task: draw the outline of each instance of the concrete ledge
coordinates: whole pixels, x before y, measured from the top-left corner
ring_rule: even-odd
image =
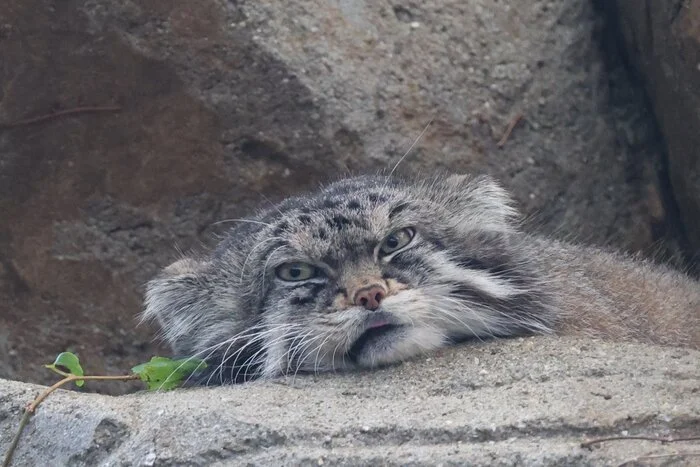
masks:
[[[700,441],[669,444],[634,440],[610,441],[585,450],[579,444],[587,438],[619,435],[674,436],[700,436],[700,351],[639,345],[537,337],[462,346],[392,368],[364,373],[311,376],[231,387],[190,389],[164,393],[141,393],[118,397],[62,391],[51,396],[39,409],[22,438],[14,465],[230,465],[234,463],[356,465],[398,464],[543,465],[617,465],[643,455],[700,452]],[[17,426],[22,408],[42,387],[0,379],[0,451],[4,453]],[[697,456],[656,459],[674,465],[692,465]],[[652,459],[634,465],[656,465]]]

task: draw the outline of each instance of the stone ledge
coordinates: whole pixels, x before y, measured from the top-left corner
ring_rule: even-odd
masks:
[[[698,451],[700,441],[667,445],[644,441],[611,441],[586,450],[579,446],[587,438],[625,434],[653,436],[696,436],[700,422],[700,351],[634,344],[606,343],[581,339],[537,337],[462,346],[392,368],[366,373],[311,375],[232,387],[189,389],[157,394],[141,393],[116,397],[59,390],[42,405],[26,430],[15,457],[15,465],[228,465],[232,463],[358,465],[394,464],[549,465],[616,465],[643,455]],[[0,451],[5,452],[19,419],[21,409],[41,387],[0,379]],[[678,465],[691,465],[692,458],[678,458]]]

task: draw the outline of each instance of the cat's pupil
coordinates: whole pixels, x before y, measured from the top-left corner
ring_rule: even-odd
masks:
[[[301,269],[298,267],[294,267],[290,269],[289,273],[291,277],[296,278],[300,276],[301,274]]]
[[[392,249],[397,247],[399,243],[399,241],[396,237],[396,236],[391,235],[387,240],[386,244],[388,248]]]

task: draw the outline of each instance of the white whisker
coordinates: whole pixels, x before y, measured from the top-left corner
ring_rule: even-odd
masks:
[[[417,138],[416,138],[408,149],[404,154],[394,166],[390,172],[387,178],[388,180],[392,176],[398,167],[424,135],[432,123],[436,115],[433,115]]]
[[[233,219],[227,219],[218,221],[211,224],[212,225],[218,225],[223,223],[238,222],[256,224],[263,225],[271,228],[271,224],[260,221],[253,220],[247,219],[231,218]]]

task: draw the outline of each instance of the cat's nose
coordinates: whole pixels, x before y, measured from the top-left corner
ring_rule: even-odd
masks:
[[[353,301],[356,306],[361,306],[369,310],[376,310],[386,295],[386,290],[381,285],[376,284],[364,287],[356,291],[353,297]]]

